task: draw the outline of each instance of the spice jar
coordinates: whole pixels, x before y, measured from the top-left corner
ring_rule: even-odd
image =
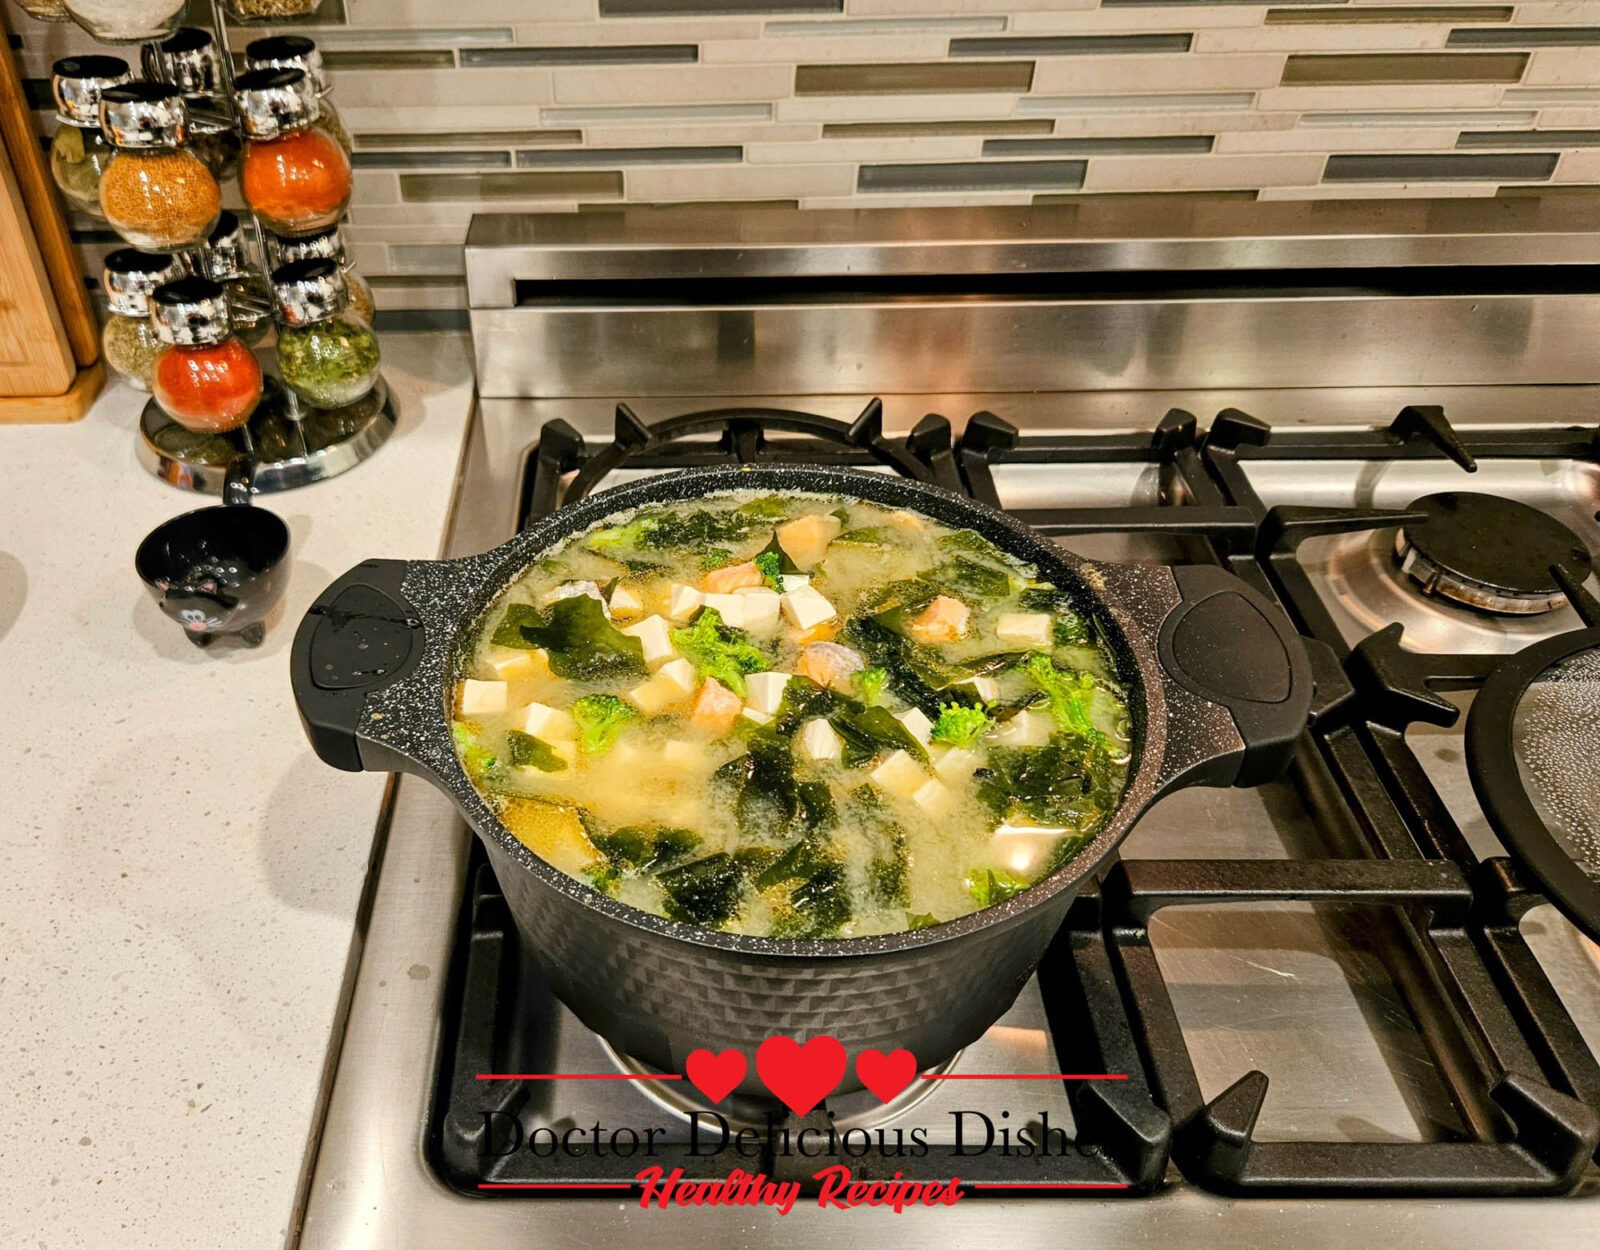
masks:
[[[165,39],[177,30],[185,13],[187,0],[65,0],[65,7],[74,20],[95,39],[104,42],[142,42]]]
[[[101,128],[116,150],[102,176],[100,190],[101,208],[110,224],[130,243],[149,251],[173,251],[194,247],[206,239],[221,212],[221,188],[204,162],[185,146],[188,135],[187,109],[175,85],[139,81],[105,89],[100,102]]]
[[[98,218],[103,215],[100,205],[100,186],[103,173],[112,158],[113,148],[100,132],[99,101],[104,90],[132,80],[129,64],[118,57],[92,55],[59,59],[52,67],[52,90],[58,123],[50,148],[52,175],[59,189],[73,207]]]
[[[249,70],[235,80],[237,106],[246,140],[240,171],[240,186],[247,204],[273,233],[292,236],[317,231],[337,222],[349,201],[351,190],[351,161],[336,141],[315,120],[318,105],[308,77],[299,69]]]
[[[321,4],[321,0],[225,0],[228,14],[237,20],[245,22],[307,16],[315,13]]]
[[[293,238],[268,235],[266,241],[269,258],[275,268],[301,260],[328,259],[338,263],[344,278],[349,309],[369,325],[373,323],[376,312],[372,288],[364,278],[351,267],[340,225],[335,225],[318,232]]]
[[[348,156],[353,150],[353,143],[347,130],[328,96],[330,90],[321,55],[314,41],[303,36],[283,35],[254,40],[246,46],[246,60],[248,69],[300,69],[308,76],[318,104],[318,122],[333,135]]]
[[[16,0],[17,5],[35,19],[53,22],[64,22],[71,21],[71,16],[67,9],[63,0]]]
[[[146,253],[133,249],[119,249],[106,255],[102,276],[102,285],[107,297],[109,315],[102,333],[103,354],[107,364],[139,390],[149,391],[155,363],[164,346],[156,334],[150,311],[150,297],[156,288],[181,276],[182,266],[172,255]]]
[[[154,327],[164,346],[154,365],[151,390],[161,407],[179,424],[196,433],[222,433],[244,426],[261,400],[264,376],[254,354],[231,330],[226,298],[221,286],[208,278],[189,277],[160,285],[151,297]]]
[[[265,338],[272,325],[274,302],[273,292],[265,277],[249,265],[244,233],[239,218],[231,210],[224,210],[208,240],[202,263],[206,275],[223,287],[233,328],[248,345],[257,345]]]
[[[220,54],[211,32],[198,27],[184,27],[165,42],[147,44],[142,54],[146,79],[174,83],[185,100],[189,126],[189,148],[204,160],[219,182],[235,175],[242,146],[229,103],[224,94],[226,80]]]
[[[335,261],[320,259],[295,262],[273,271],[273,283],[279,302],[282,325],[278,337],[279,374],[299,398],[319,408],[334,408],[357,402],[372,390],[379,376],[380,355],[377,337],[368,324],[348,309],[342,275]]]

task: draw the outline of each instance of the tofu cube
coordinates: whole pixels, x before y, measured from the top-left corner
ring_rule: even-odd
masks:
[[[803,632],[832,619],[837,615],[836,609],[822,594],[808,584],[782,594],[781,600],[783,615],[792,625]]]
[[[627,693],[625,697],[648,715],[655,715],[688,697],[695,689],[695,670],[687,660],[677,659],[666,663],[648,680]]]
[[[506,682],[536,679],[548,673],[548,656],[545,651],[536,649],[508,651],[489,660],[489,665],[498,680]]]
[[[903,750],[896,750],[868,774],[875,785],[887,793],[909,799],[920,789],[928,778],[922,767],[915,758]]]
[[[779,579],[782,594],[790,593],[802,587],[809,585],[811,578],[805,574],[780,574]]]
[[[692,743],[677,739],[670,739],[662,746],[662,762],[678,767],[688,767],[704,757],[704,750]]]
[[[748,708],[770,716],[775,715],[781,704],[785,689],[793,674],[783,672],[769,671],[750,674],[745,679],[747,691],[746,704]]]
[[[948,810],[953,800],[953,795],[946,785],[937,778],[928,778],[912,795],[912,801],[930,816],[941,816]]]
[[[460,695],[460,714],[467,717],[492,714],[504,711],[507,707],[508,687],[505,681],[489,681],[473,679],[465,679],[462,684]]]
[[[999,684],[994,678],[986,676],[976,676],[957,683],[972,689],[980,699],[987,703],[995,703],[999,698]]]
[[[772,715],[761,712],[746,705],[742,710],[743,717],[758,725],[764,725],[770,723],[773,719]]]
[[[575,739],[577,732],[576,722],[567,711],[533,701],[524,711],[523,731],[549,743]]]
[[[609,601],[610,610],[613,616],[637,615],[643,611],[643,602],[637,590],[625,584],[619,584],[614,588]]]
[[[828,545],[842,531],[842,523],[839,518],[829,514],[813,514],[799,518],[776,529],[777,542],[801,570],[810,569],[824,558]]]
[[[1027,747],[1042,746],[1048,743],[1054,722],[1049,716],[1028,710],[1022,710],[1008,720],[1001,723],[987,734],[987,741],[999,745],[1013,747]]]
[[[953,747],[940,754],[934,761],[934,772],[941,780],[952,784],[960,782],[971,776],[978,766],[980,755],[976,752],[965,748]]]
[[[817,718],[806,721],[800,728],[796,736],[797,746],[802,757],[816,762],[837,761],[842,757],[842,740],[825,719]]]
[[[671,625],[659,615],[651,615],[632,625],[621,627],[620,633],[637,638],[641,643],[645,662],[653,668],[665,663],[675,657],[676,653],[670,638]]]
[[[709,593],[703,596],[703,606],[717,611],[723,624],[732,628],[743,629],[745,625],[744,596],[732,593],[724,594]]]
[[[1008,822],[998,826],[991,840],[991,846],[1007,867],[1015,872],[1030,875],[1044,865],[1057,850],[1063,837],[1075,836],[1074,831],[1067,828]]]
[[[919,742],[925,746],[930,742],[933,724],[920,709],[913,708],[893,715]]]
[[[780,597],[778,593],[764,587],[756,589],[748,589],[737,592],[737,597],[742,600],[741,609],[744,623],[743,628],[752,633],[759,635],[770,634],[777,629],[780,613]]]
[[[1044,613],[1006,613],[999,617],[995,626],[996,637],[1004,641],[1017,643],[1030,647],[1045,648],[1051,646],[1051,617]]]
[[[600,602],[609,618],[609,608],[598,584],[591,580],[582,580],[563,583],[544,594],[541,598],[541,604],[548,605],[569,598],[586,595]]]
[[[696,588],[674,583],[669,591],[668,614],[675,621],[687,621],[705,602],[705,595]]]

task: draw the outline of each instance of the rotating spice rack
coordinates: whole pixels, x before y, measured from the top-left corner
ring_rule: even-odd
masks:
[[[263,394],[255,412],[243,426],[225,433],[196,432],[175,421],[153,397],[141,413],[137,459],[153,475],[180,489],[221,495],[229,466],[243,453],[254,465],[254,489],[265,494],[291,489],[344,473],[372,455],[392,435],[397,415],[392,395],[381,373],[368,394],[344,407],[313,407],[281,381],[275,345],[254,347],[263,371]],[[220,79],[215,108],[193,109],[197,136],[216,142],[217,137],[242,134],[235,104],[233,63],[223,5],[213,2],[211,27]],[[274,262],[261,221],[248,204],[238,215],[265,274]],[[146,80],[165,79],[164,39],[146,42],[140,59]],[[208,277],[207,247],[176,253],[186,272]],[[47,21],[67,14],[46,16],[32,3],[21,7]],[[323,121],[326,130],[338,125],[334,114]],[[208,29],[198,22],[183,29]],[[139,240],[128,238],[129,246],[140,247]]]

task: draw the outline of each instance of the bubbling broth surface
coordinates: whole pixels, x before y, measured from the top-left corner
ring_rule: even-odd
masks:
[[[498,596],[460,657],[452,695],[455,742],[465,770],[509,831],[552,866],[640,910],[703,926],[776,937],[853,937],[927,927],[1005,900],[1056,869],[1089,842],[1121,798],[1131,749],[1126,697],[1091,619],[1074,609],[1072,597],[971,530],[954,530],[920,514],[833,496],[741,492],[646,507],[612,517],[541,557]]]

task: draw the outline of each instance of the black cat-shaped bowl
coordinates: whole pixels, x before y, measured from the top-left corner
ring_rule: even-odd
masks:
[[[135,557],[136,569],[164,613],[180,625],[193,645],[205,647],[220,635],[238,635],[251,647],[264,639],[264,619],[281,597],[287,583],[289,539],[288,527],[277,515],[251,506],[252,465],[243,456],[230,467],[224,486],[224,504],[188,512],[159,525],[141,543]]]

